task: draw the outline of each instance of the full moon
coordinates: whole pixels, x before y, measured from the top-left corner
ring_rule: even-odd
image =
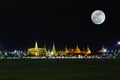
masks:
[[[103,23],[105,20],[105,13],[103,11],[99,10],[96,10],[92,13],[91,18],[91,19],[93,23],[98,25]]]

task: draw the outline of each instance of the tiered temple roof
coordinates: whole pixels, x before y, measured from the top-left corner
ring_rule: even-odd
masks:
[[[87,54],[85,55],[91,54],[91,51],[88,46],[86,50],[80,50],[80,49],[77,44],[76,48],[69,48],[65,47],[65,53],[69,54],[73,53],[71,54],[77,54],[75,53],[82,54]]]

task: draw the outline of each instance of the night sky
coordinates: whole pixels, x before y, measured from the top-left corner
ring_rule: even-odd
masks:
[[[26,1],[28,0],[21,1],[23,0],[15,1],[11,0],[5,1],[7,0],[1,0],[0,3],[0,48],[3,49],[17,49],[21,48],[22,49],[26,48],[33,47],[35,41],[38,41],[39,45],[39,47],[43,47],[44,44],[47,44],[48,47],[52,47],[52,45],[53,41],[56,45],[56,49],[63,49],[65,45],[68,45],[68,47],[75,47],[78,42],[80,48],[84,48],[88,45],[92,48],[101,48],[102,46],[103,45],[107,47],[113,47],[116,43],[116,42],[120,40],[120,19],[120,4],[114,0],[54,0],[38,0]],[[106,18],[105,22],[103,24],[99,25],[95,25],[91,20],[91,13],[95,10],[101,10],[105,12]]]

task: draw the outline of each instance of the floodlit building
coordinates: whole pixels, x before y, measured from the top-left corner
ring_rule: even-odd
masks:
[[[75,53],[81,53],[81,51],[79,47],[78,48],[78,44],[75,49]]]
[[[66,45],[64,50],[56,51],[55,44],[53,43],[52,49],[47,51],[45,44],[43,48],[38,48],[38,44],[39,43],[35,42],[35,47],[33,48],[29,48],[27,51],[27,55],[34,56],[38,56],[42,55],[49,56],[50,55],[51,56],[55,56],[59,55],[62,56],[67,55],[65,56],[70,55],[87,55],[91,54],[91,51],[88,46],[86,50],[81,50],[78,45],[78,43],[75,48],[67,48],[67,47]]]
[[[59,51],[59,55],[87,55],[91,54],[91,51],[88,46],[86,50],[81,50],[78,46],[77,44],[76,47],[77,48],[67,48],[65,45],[65,51]]]
[[[83,51],[80,52],[84,54],[87,55],[91,54],[91,51],[87,45],[87,49]]]
[[[104,45],[101,50],[100,50],[97,52],[104,53],[108,51],[104,48]]]
[[[35,47],[33,48],[29,48],[27,52],[27,56],[28,55],[36,56],[43,55],[45,54],[47,50],[46,51],[46,46],[43,48],[38,48],[38,44],[39,43],[35,42]]]
[[[72,54],[77,54],[81,53],[81,51],[79,47],[78,46],[77,44],[76,48],[69,48],[65,47],[65,52],[67,55]]]

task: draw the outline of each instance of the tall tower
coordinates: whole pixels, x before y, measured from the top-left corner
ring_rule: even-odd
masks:
[[[78,46],[78,43],[75,49],[75,53],[80,53],[81,52]]]
[[[97,52],[102,52],[102,53],[106,52],[106,50],[104,46],[104,44],[102,48],[102,49]]]
[[[65,53],[68,53],[69,52],[67,48],[67,46],[65,46]]]
[[[55,44],[53,42],[52,52],[51,50],[52,55],[56,56],[57,54],[55,47]]]
[[[45,54],[47,53],[46,45],[45,44],[43,49]]]
[[[38,44],[39,43],[35,42],[35,49],[38,49]]]
[[[89,46],[87,46],[87,50],[86,54],[91,54],[91,49],[90,51]]]
[[[102,52],[106,52],[105,51],[104,44],[101,50]]]

